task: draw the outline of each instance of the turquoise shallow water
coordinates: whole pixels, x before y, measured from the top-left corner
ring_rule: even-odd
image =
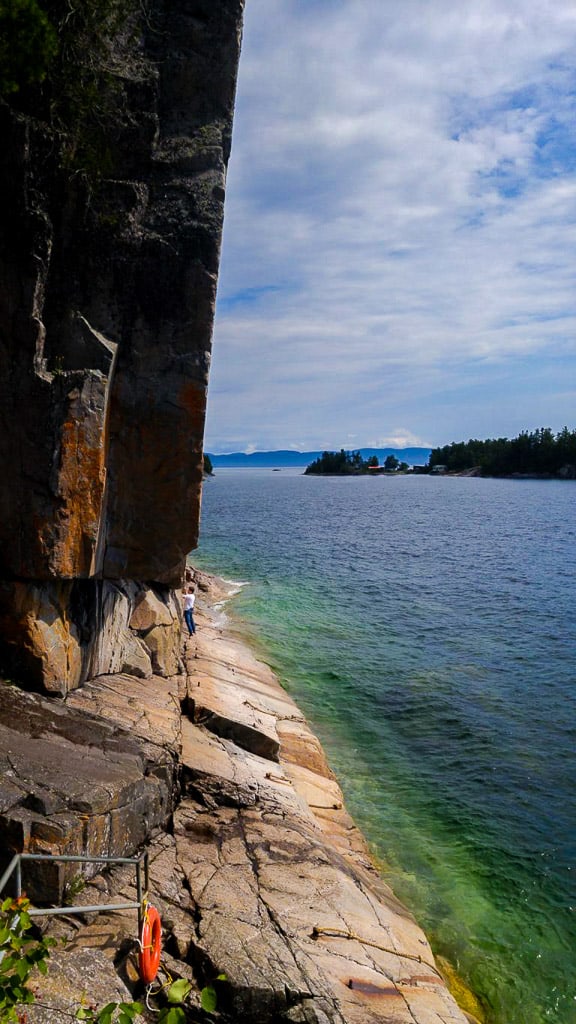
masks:
[[[571,482],[412,478],[315,478],[284,471],[221,470],[204,488],[201,547],[193,556],[197,565],[248,584],[234,601],[234,614],[305,712],[322,741],[345,792],[347,804],[370,841],[393,888],[418,917],[437,952],[449,958],[483,1001],[491,1024],[576,1024],[576,773],[575,484]]]

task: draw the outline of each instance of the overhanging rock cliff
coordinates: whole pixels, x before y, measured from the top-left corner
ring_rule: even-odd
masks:
[[[198,529],[204,417],[228,159],[244,0],[149,0],[87,1],[74,9],[56,0],[46,6],[60,34],[60,48],[43,83],[24,87],[0,101],[0,449],[3,478],[0,493],[0,665],[12,675],[51,693],[64,693],[97,674],[119,671],[172,674],[179,644],[178,613],[168,589],[181,579],[186,554],[195,546]],[[141,604],[147,607],[146,625],[142,625]]]

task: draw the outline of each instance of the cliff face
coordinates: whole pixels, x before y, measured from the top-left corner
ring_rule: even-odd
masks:
[[[161,669],[159,653],[147,648],[146,631],[129,625],[142,600],[160,603],[164,627],[174,624],[170,658],[176,657],[178,615],[167,590],[181,579],[186,554],[196,545],[202,472],[202,442],[225,188],[244,0],[150,0],[111,0],[102,7],[112,13],[92,48],[95,27],[61,21],[61,51],[46,81],[0,103],[0,455],[3,472],[0,503],[0,662],[9,670],[50,691],[62,692],[111,667],[121,646],[128,666],[144,656],[143,674]]]

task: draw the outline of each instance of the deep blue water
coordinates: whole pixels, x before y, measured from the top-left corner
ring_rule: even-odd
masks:
[[[249,582],[232,606],[249,635],[307,715],[323,743],[352,812],[384,866],[383,873],[426,930],[436,952],[448,957],[483,1001],[493,1024],[576,1024],[576,608],[575,482],[417,477],[335,478],[305,477],[294,471],[221,470],[204,487],[201,546],[192,561],[229,578]]]

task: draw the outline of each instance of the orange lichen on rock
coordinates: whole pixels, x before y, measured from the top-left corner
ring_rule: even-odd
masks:
[[[47,585],[16,582],[2,585],[0,596],[0,630],[4,643],[19,651],[20,664],[26,673],[34,672],[35,665],[41,673],[46,691],[62,693],[79,683],[82,666],[82,653],[77,630],[68,615],[71,585],[70,581],[54,581]]]
[[[64,503],[60,516],[60,543],[54,557],[54,567],[59,575],[64,577],[88,575],[94,571],[95,553],[99,531],[106,474],[104,459],[104,449],[101,443],[95,444],[85,421],[70,419],[63,424],[61,438],[59,483]]]
[[[101,530],[106,480],[106,410],[107,382],[101,374],[88,371],[81,380],[76,379],[73,387],[65,397],[64,415],[60,423],[56,466],[51,483],[56,502],[56,514],[47,521],[37,521],[40,546],[44,550],[50,576],[66,579],[91,576],[97,571],[97,548]]]

